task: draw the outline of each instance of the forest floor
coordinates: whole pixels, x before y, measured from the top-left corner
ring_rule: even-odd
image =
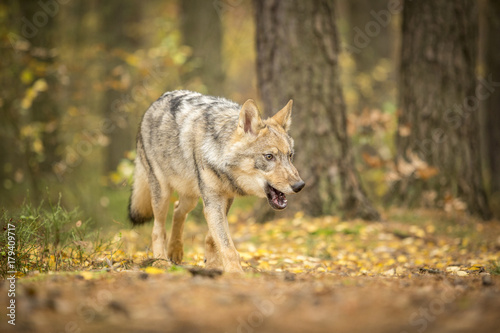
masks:
[[[298,214],[292,219],[284,219],[265,224],[242,221],[233,215],[230,219],[232,236],[241,255],[245,276],[235,276],[203,270],[203,243],[206,226],[188,222],[185,232],[185,263],[180,266],[153,267],[148,259],[149,228],[122,230],[119,234],[121,248],[87,262],[86,267],[70,272],[31,273],[17,279],[15,287],[16,326],[10,325],[4,313],[9,301],[8,290],[12,287],[7,280],[0,281],[1,332],[348,332],[494,332],[500,328],[500,222],[483,223],[463,217],[442,215],[421,211],[409,213],[393,211],[384,222],[342,221],[334,217],[306,218]]]

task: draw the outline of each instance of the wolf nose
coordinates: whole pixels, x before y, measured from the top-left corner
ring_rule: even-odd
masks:
[[[293,191],[296,193],[297,193],[303,189],[305,185],[304,181],[300,180],[302,181],[300,181],[296,183],[291,186]]]

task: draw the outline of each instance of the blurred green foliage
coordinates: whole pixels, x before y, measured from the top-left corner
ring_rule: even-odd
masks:
[[[0,198],[3,207],[10,211],[21,205],[28,188],[34,202],[58,200],[58,194],[62,193],[61,205],[71,210],[78,207],[99,226],[127,225],[126,211],[133,168],[135,134],[140,118],[150,104],[166,91],[180,88],[211,94],[211,89],[200,76],[187,75],[206,65],[201,58],[192,58],[193,49],[184,43],[182,27],[183,14],[178,1],[152,1],[124,6],[120,0],[101,2],[90,0],[62,3],[51,12],[34,2],[7,1],[0,4],[0,57],[0,79],[3,88],[0,92]],[[353,55],[345,51],[340,58],[345,99],[348,107],[348,125],[361,175],[372,198],[381,198],[387,190],[385,178],[393,156],[393,135],[396,125],[394,59],[383,56],[366,70]],[[223,95],[240,103],[249,98],[257,98],[255,67],[254,25],[251,2],[221,2],[222,7],[213,7],[218,14],[214,23],[222,26]],[[341,15],[339,22],[341,38],[349,43],[348,15]],[[379,40],[398,27],[395,22],[380,34]],[[191,216],[202,220],[201,204]],[[107,162],[112,154],[119,157],[110,169]],[[237,202],[235,206],[250,207],[253,200]],[[365,51],[371,55],[377,50],[368,45]],[[30,26],[35,28],[33,36],[25,34]],[[47,18],[45,23],[36,21],[36,15]]]
[[[182,18],[178,1],[152,1],[147,4],[128,6],[137,9],[134,15],[118,13],[117,9],[124,6],[119,0],[102,3],[94,1],[59,4],[56,10],[48,11],[35,2],[31,3],[9,1],[0,5],[0,39],[2,43],[0,70],[3,89],[0,93],[1,116],[0,173],[0,200],[5,208],[18,208],[29,188],[34,201],[39,201],[48,195],[54,200],[59,192],[63,193],[62,205],[72,208],[79,207],[100,224],[114,220],[125,223],[130,181],[133,170],[135,134],[140,118],[150,104],[167,90],[186,89],[207,93],[211,91],[198,76],[186,80],[187,74],[198,68],[203,60],[191,58],[192,49],[184,44],[180,25]],[[247,69],[253,64],[252,21],[249,4],[243,4],[215,17],[222,26],[235,25],[236,29],[226,29],[222,52],[229,84],[234,84],[236,76],[246,79],[228,96],[237,100],[255,94],[255,81],[253,70]],[[105,165],[106,158],[117,151],[123,159],[108,172]],[[119,130],[129,133],[122,142],[117,142],[115,135]],[[123,24],[117,32],[119,38],[113,39],[112,25]],[[50,109],[42,118],[39,106],[43,104]],[[125,40],[137,41],[132,48]],[[47,18],[47,22],[35,21],[42,16]]]

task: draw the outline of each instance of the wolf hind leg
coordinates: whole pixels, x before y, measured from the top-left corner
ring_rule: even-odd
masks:
[[[218,269],[223,270],[223,265],[222,260],[219,253],[218,253],[216,244],[214,240],[214,239],[209,231],[206,236],[205,241],[205,268],[208,269]]]
[[[174,206],[174,210],[173,219],[170,237],[168,243],[167,258],[173,262],[177,264],[181,264],[183,257],[183,230],[185,221],[188,213],[194,209],[198,202],[198,198],[196,197],[183,196],[181,195],[178,201],[175,202]]]
[[[152,242],[153,254],[154,258],[163,259],[167,259],[165,247],[166,239],[166,231],[165,226],[169,205],[169,200],[171,192],[171,188],[160,189],[158,185],[155,189],[152,189],[153,198],[152,202],[154,218],[154,223],[152,233]]]

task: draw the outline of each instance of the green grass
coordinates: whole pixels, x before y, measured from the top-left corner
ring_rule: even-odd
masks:
[[[362,227],[361,225],[355,225],[354,227],[350,228],[346,228],[342,230],[342,233],[346,235],[359,235]]]
[[[70,210],[63,209],[60,198],[56,204],[49,202],[45,205],[41,204],[36,207],[27,201],[15,212],[11,213],[4,209],[0,214],[0,255],[2,262],[7,263],[9,257],[15,260],[12,268],[5,265],[0,266],[0,275],[5,277],[8,271],[14,270],[22,274],[26,274],[30,271],[37,271],[42,272],[80,269],[94,255],[108,246],[110,241],[106,241],[101,237],[100,232],[89,219],[85,220],[78,209]],[[12,245],[9,249],[9,239]]]
[[[325,236],[329,236],[334,234],[338,232],[332,228],[318,228],[318,229],[312,232],[310,232],[310,235],[315,236],[320,236],[324,235]]]
[[[493,262],[489,270],[490,274],[493,275],[500,275],[500,261],[496,261],[498,262]]]

